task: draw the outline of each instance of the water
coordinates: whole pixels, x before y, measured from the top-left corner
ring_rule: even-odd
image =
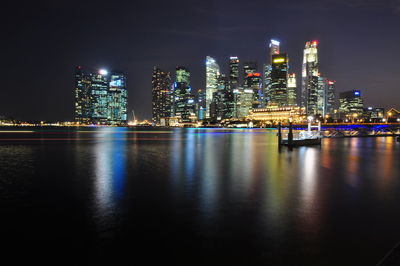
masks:
[[[34,133],[8,132],[0,132],[0,197],[2,242],[7,244],[2,249],[3,257],[19,262],[79,265],[101,263],[150,265],[157,261],[174,265],[375,265],[400,239],[400,144],[390,137],[365,138],[324,139],[321,147],[302,147],[289,151],[286,147],[278,151],[276,132],[256,129],[252,130],[190,129],[144,130],[117,128],[84,128],[79,130],[49,129]]]

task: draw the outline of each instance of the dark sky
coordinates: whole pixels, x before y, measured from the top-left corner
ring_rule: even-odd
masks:
[[[291,70],[300,75],[303,45],[308,40],[319,39],[320,57],[320,70],[323,75],[336,80],[338,92],[357,88],[362,90],[367,105],[388,107],[395,106],[400,107],[400,0],[307,0],[269,0],[241,1],[227,0],[117,1],[78,1],[74,0],[20,1],[10,1],[1,7],[0,16],[2,30],[0,62],[2,77],[0,96],[0,115],[8,115],[23,120],[72,120],[74,101],[74,68],[78,65],[90,68],[104,68],[124,71],[128,79],[129,110],[134,109],[139,119],[151,118],[151,84],[152,68],[155,64],[172,72],[177,64],[189,67],[192,73],[192,86],[196,89],[205,87],[205,57],[209,55],[216,58],[223,71],[227,71],[228,56],[238,55],[242,61],[257,60],[260,66],[267,60],[268,49],[267,44],[270,38],[281,40],[281,51],[289,53]]]

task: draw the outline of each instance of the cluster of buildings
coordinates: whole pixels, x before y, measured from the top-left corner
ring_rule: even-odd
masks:
[[[289,69],[289,54],[281,52],[280,42],[272,39],[269,44],[269,52],[260,68],[257,61],[242,61],[236,56],[231,56],[227,62],[229,66],[229,73],[222,73],[220,66],[214,58],[207,56],[205,62],[205,88],[194,91],[190,83],[191,73],[186,66],[177,66],[174,74],[154,66],[152,80],[152,124],[156,126],[198,126],[202,125],[239,126],[253,125],[258,126],[266,126],[290,120],[296,123],[306,122],[310,117],[325,122],[369,122],[373,123],[398,120],[399,112],[394,109],[387,111],[378,107],[365,107],[360,90],[353,90],[340,93],[338,100],[335,91],[335,82],[319,72],[318,41],[309,41],[305,43],[301,78]],[[87,71],[78,66],[75,72],[75,122],[79,125],[126,125],[128,121],[126,76],[121,72],[101,70],[95,71]]]
[[[304,55],[301,79],[299,81],[295,73],[290,72],[288,54],[281,52],[280,43],[275,40],[271,40],[269,46],[269,52],[261,69],[256,61],[246,61],[242,63],[236,55],[229,58],[229,74],[222,73],[219,65],[214,58],[207,56],[205,64],[206,72],[206,86],[195,94],[190,84],[190,70],[186,67],[180,66],[176,68],[174,80],[169,72],[154,66],[152,82],[152,121],[154,125],[170,126],[179,125],[191,125],[199,122],[213,124],[226,125],[251,121],[261,124],[273,123],[286,120],[290,117],[295,122],[305,121],[308,116],[319,117],[334,117],[335,111],[335,81],[328,79],[319,72],[318,49],[318,41],[305,43]],[[298,97],[298,89],[301,95]],[[300,82],[301,87],[297,88]]]
[[[75,122],[82,125],[88,125],[92,124],[97,125],[114,125],[118,126],[127,124],[127,95],[126,78],[124,74],[120,72],[109,72],[103,69],[96,71],[84,71],[81,66],[77,66],[75,73]]]

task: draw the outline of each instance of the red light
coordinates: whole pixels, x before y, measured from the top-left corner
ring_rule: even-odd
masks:
[[[254,73],[254,76],[259,77],[260,77],[261,74],[259,73]]]
[[[313,43],[313,45],[318,45],[318,41],[314,40]]]
[[[253,73],[248,73],[247,77],[252,77],[253,75]]]

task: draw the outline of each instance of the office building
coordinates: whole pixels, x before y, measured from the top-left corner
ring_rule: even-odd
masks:
[[[294,73],[292,73],[288,75],[287,88],[287,95],[288,99],[287,104],[289,106],[296,106],[297,104],[297,85],[296,74]]]
[[[288,58],[286,54],[278,54],[272,56],[271,84],[270,91],[269,89],[270,104],[281,106],[284,106],[288,105],[287,80],[288,82]]]
[[[229,64],[229,82],[230,90],[233,90],[237,88],[239,84],[239,62],[240,62],[238,57],[230,57]]]
[[[339,109],[340,115],[342,119],[346,119],[350,121],[355,118],[356,118],[360,117],[363,113],[364,109],[363,101],[360,90],[350,90],[352,91],[348,91],[340,93],[339,99],[340,103]]]
[[[125,125],[128,119],[127,108],[127,95],[126,78],[123,73],[113,72],[110,75],[109,89],[108,114],[107,121],[108,119],[108,124],[113,125]]]
[[[214,93],[218,90],[218,78],[220,74],[220,70],[219,66],[216,62],[216,60],[209,56],[207,56],[206,59],[206,118],[210,118],[210,107]]]
[[[303,59],[302,74],[301,102],[301,106],[306,107],[307,115],[316,115],[318,111],[317,105],[318,99],[318,78],[319,74],[318,63],[318,44],[316,40],[312,42],[307,42],[305,46]]]
[[[190,72],[188,68],[180,66],[176,67],[176,76],[173,89],[173,93],[174,115],[180,123],[195,122],[192,120],[197,120],[196,112],[195,108],[196,104],[195,102],[195,98],[192,92],[192,89],[190,85]]]
[[[152,121],[154,125],[160,125],[161,118],[166,118],[171,117],[172,105],[172,98],[171,81],[170,72],[162,70],[158,67],[154,67],[153,71],[152,82]]]

